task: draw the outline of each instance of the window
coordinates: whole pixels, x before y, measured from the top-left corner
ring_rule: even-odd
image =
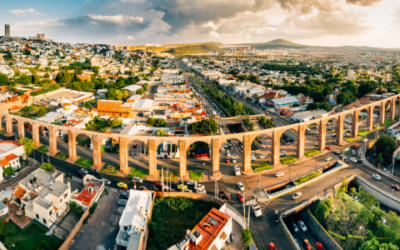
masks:
[[[47,225],[47,223],[46,219],[43,218],[43,223]]]
[[[36,213],[36,218],[39,219],[39,215],[37,214]]]
[[[51,216],[53,211],[52,208],[49,212],[49,216]]]
[[[126,226],[124,226],[124,231],[127,231],[128,229],[128,227]]]
[[[64,195],[64,198],[67,198],[68,192]]]
[[[62,197],[60,200],[60,203],[62,203],[63,199]]]

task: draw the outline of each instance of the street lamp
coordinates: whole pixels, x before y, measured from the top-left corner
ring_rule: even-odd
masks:
[[[364,245],[364,231],[362,226],[360,226],[360,230],[362,230],[363,238],[362,237],[363,241],[363,244],[361,245]]]

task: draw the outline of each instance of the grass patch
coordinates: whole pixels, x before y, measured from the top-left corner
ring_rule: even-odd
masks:
[[[312,157],[317,155],[321,153],[321,152],[315,149],[310,149],[312,150],[305,151],[304,153],[306,157]]]
[[[190,180],[199,181],[203,180],[203,172],[201,171],[189,171],[189,174]]]
[[[321,175],[322,174],[318,172],[314,172],[312,173],[307,175],[303,177],[301,177],[295,180],[294,181],[295,184],[298,185],[302,183],[306,182]]]
[[[356,141],[356,139],[351,137],[346,137],[345,139],[350,142]]]
[[[145,169],[141,170],[143,169],[138,170],[140,169],[131,168],[130,173],[129,171],[129,176],[132,177],[136,177],[134,176],[144,179],[146,179],[149,172],[149,171]]]
[[[36,149],[41,152],[46,153],[50,150],[47,149],[47,147],[48,146],[42,145]]]
[[[108,164],[104,164],[104,165],[100,171],[106,173],[115,175],[118,174],[119,170],[120,170],[120,166],[119,165],[115,166]]]
[[[367,131],[363,130],[364,131],[361,131],[357,134],[361,137],[363,137],[369,134],[370,132],[371,131]]]
[[[390,126],[392,123],[392,121],[390,120],[385,120],[384,123],[386,126]]]
[[[288,165],[296,162],[299,160],[294,156],[289,156],[281,158],[280,157],[280,162],[284,165]]]
[[[54,157],[58,158],[62,160],[66,160],[69,154],[63,151],[61,151],[54,156]]]
[[[168,249],[182,239],[186,233],[186,229],[193,228],[210,212],[212,208],[220,208],[215,202],[208,202],[200,200],[191,199],[187,199],[183,197],[166,197],[156,196],[152,213],[152,217],[149,223],[149,236],[146,250],[153,250]]]
[[[165,170],[163,173],[164,178],[168,178],[168,180],[170,180],[171,176],[173,181],[178,181],[179,176],[179,172],[171,170],[170,168],[168,174]],[[162,171],[159,171],[159,177],[161,180],[162,172]]]
[[[76,163],[74,164],[87,168],[91,168],[91,167],[93,164],[93,160],[91,160],[84,158],[80,158],[74,162]]]
[[[63,241],[53,235],[47,236],[45,235],[46,231],[36,223],[33,223],[23,230],[20,229],[14,222],[10,221],[11,222],[5,224],[3,233],[0,235],[0,239],[3,244],[8,237],[15,246],[15,247],[11,249],[25,250],[38,249],[58,249],[62,245]],[[43,241],[48,246],[45,248],[40,247]]]
[[[254,173],[257,173],[256,169],[257,167],[258,172],[261,172],[266,170],[273,169],[273,166],[271,166],[269,161],[265,161],[267,162],[263,162],[258,164],[252,164],[251,167],[253,169]]]

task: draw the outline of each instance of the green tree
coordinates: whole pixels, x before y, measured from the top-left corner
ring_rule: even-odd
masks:
[[[54,170],[54,166],[49,163],[44,163],[40,168],[45,170],[46,172],[47,173],[52,172]]]
[[[156,132],[156,136],[158,136],[162,137],[168,135],[165,131],[164,133],[164,131],[162,128],[160,129]]]
[[[375,161],[378,165],[378,168],[380,168],[380,165],[383,164],[384,160],[381,153],[378,153],[377,157],[376,157]]]
[[[375,237],[365,242],[359,249],[360,250],[399,250],[399,247],[394,245],[391,243],[380,243]]]
[[[206,119],[190,124],[188,127],[188,128],[191,134],[201,134],[214,135],[216,134],[218,130],[218,126],[217,122],[213,119]]]
[[[8,76],[4,74],[0,73],[0,85],[7,85],[9,82]]]
[[[136,94],[141,95],[145,94],[144,93],[144,89],[141,88],[141,89],[136,90]]]
[[[40,107],[37,112],[37,117],[41,117],[46,115],[47,111],[46,110],[44,107]]]
[[[23,145],[24,152],[26,156],[27,164],[29,160],[29,156],[35,148],[36,146],[35,142],[31,139],[27,138],[23,138],[21,139],[20,139],[19,143]]]
[[[122,122],[122,120],[120,119],[113,119],[115,120],[110,120],[108,123],[111,128],[117,127],[121,126]]]
[[[147,124],[152,125],[150,126],[154,126],[155,122],[155,118],[151,117],[150,116],[147,120]]]
[[[382,156],[384,161],[387,162],[391,162],[392,160],[392,155],[394,151],[395,149],[396,151],[397,145],[396,141],[392,136],[385,134],[381,134],[375,145],[376,149],[376,153],[379,154],[379,152]]]
[[[24,85],[28,85],[32,83],[32,77],[30,76],[26,76],[28,75],[24,74],[19,78],[18,82]]]
[[[3,173],[7,176],[12,175],[14,173],[14,169],[12,167],[8,167],[4,169]]]
[[[250,229],[243,229],[242,232],[242,238],[246,247],[248,247],[252,240],[252,238],[251,234]]]

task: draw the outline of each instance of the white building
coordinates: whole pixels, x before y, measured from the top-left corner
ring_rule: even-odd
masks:
[[[2,166],[0,169],[0,181],[4,180],[3,179],[3,170],[8,167],[12,167],[15,170],[21,168],[20,164],[19,157],[25,155],[22,145],[14,141],[1,141],[0,144],[0,165]]]
[[[117,236],[116,240],[117,246],[117,250],[124,249],[130,250],[139,249],[139,245],[143,247],[145,235],[148,233],[148,217],[151,212],[150,209],[152,209],[152,192],[133,190],[129,190],[129,198],[126,205],[119,222],[120,229]]]

